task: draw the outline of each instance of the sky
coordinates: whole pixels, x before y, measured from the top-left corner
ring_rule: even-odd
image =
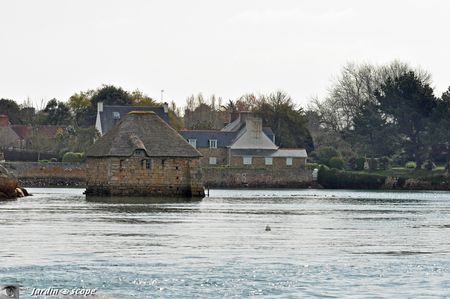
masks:
[[[0,0],[0,98],[10,98],[22,103],[28,98],[38,107],[53,97],[66,102],[73,93],[97,88],[104,84],[112,84],[128,90],[138,89],[159,101],[163,89],[165,102],[173,100],[182,107],[187,97],[200,92],[206,96],[213,94],[222,97],[224,101],[233,100],[246,93],[263,94],[279,90],[287,92],[297,104],[305,107],[312,97],[323,97],[343,66],[348,62],[384,64],[396,59],[427,70],[432,74],[435,91],[438,96],[450,86],[450,43],[448,39],[450,0],[388,0],[366,1],[355,0],[301,1],[228,0],[224,1],[199,0],[181,1],[121,0]]]

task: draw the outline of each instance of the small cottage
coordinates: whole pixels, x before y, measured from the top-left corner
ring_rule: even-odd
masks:
[[[172,128],[154,112],[142,111],[132,111],[126,115],[107,133],[98,140],[87,152],[86,166],[87,170],[87,183],[86,196],[167,196],[204,197],[200,164],[201,154],[186,141]]]

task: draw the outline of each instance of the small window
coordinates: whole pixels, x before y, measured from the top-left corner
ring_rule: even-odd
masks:
[[[115,120],[119,120],[120,118],[120,113],[118,112],[113,112],[113,119]]]
[[[252,158],[251,156],[249,157],[243,157],[243,164],[246,165],[251,165],[252,163]]]
[[[134,155],[136,156],[145,157],[146,155],[145,150],[141,149],[138,149],[134,151]]]
[[[293,163],[293,158],[286,158],[286,165],[291,166]]]
[[[150,159],[145,159],[147,160],[143,160],[143,167],[146,169],[151,170],[152,168],[152,160]]]
[[[209,141],[209,147],[212,148],[217,148],[217,141],[216,139],[212,139],[210,140]]]
[[[266,157],[265,160],[265,165],[272,165],[273,163],[273,158],[271,157]]]
[[[217,158],[215,157],[210,157],[209,160],[209,164],[213,165],[217,164]]]
[[[188,139],[189,144],[195,148],[196,148],[196,139]]]

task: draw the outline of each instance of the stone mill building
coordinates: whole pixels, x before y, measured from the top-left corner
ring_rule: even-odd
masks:
[[[142,111],[132,111],[127,114],[107,133],[98,140],[87,152],[87,183],[86,196],[165,196],[204,197],[204,191],[200,163],[201,154],[154,112]]]

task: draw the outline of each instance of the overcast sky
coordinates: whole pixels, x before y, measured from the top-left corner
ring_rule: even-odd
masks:
[[[22,102],[28,97],[36,103],[53,98],[66,101],[73,93],[109,84],[120,86],[127,90],[139,89],[156,99],[160,99],[160,90],[164,88],[164,100],[175,100],[177,104],[184,105],[187,96],[201,92],[205,95],[215,94],[228,101],[248,92],[265,93],[281,89],[290,94],[298,104],[305,106],[312,96],[323,96],[332,80],[347,62],[387,63],[396,59],[421,67],[432,73],[435,88],[439,96],[450,84],[450,43],[448,38],[450,26],[450,1],[443,0],[401,1],[383,0],[371,1],[349,0],[312,1],[212,0],[169,1],[129,0],[116,1],[106,0],[13,0],[0,0],[0,97]]]

